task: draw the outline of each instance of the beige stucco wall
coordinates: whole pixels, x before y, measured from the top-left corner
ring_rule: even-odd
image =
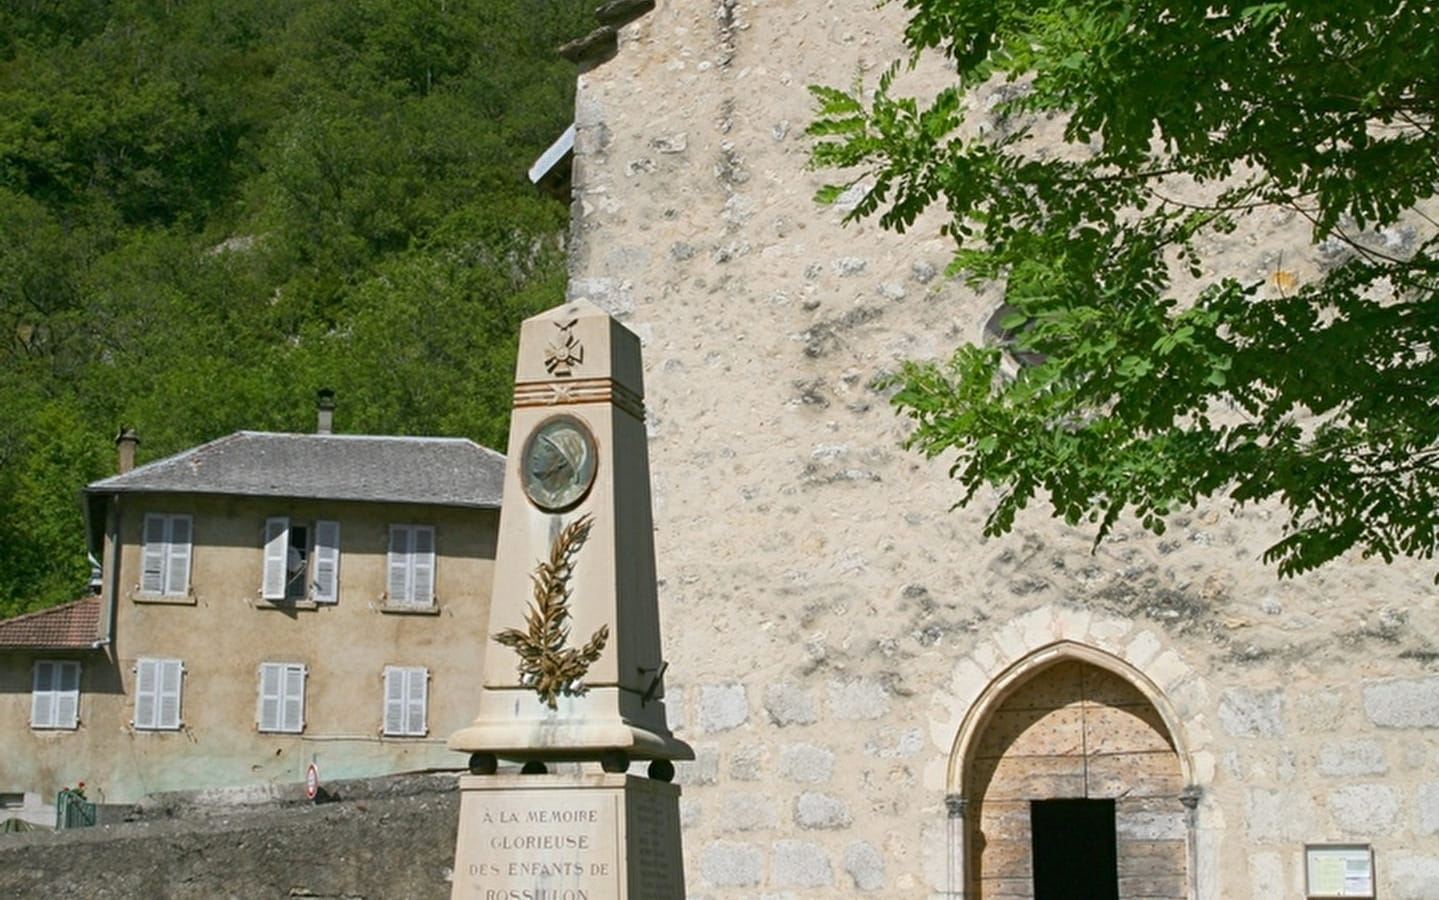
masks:
[[[618,56],[579,77],[571,292],[615,313],[643,339],[657,552],[672,714],[678,734],[697,748],[698,760],[682,767],[687,881],[691,897],[957,897],[964,863],[945,798],[962,790],[952,773],[961,729],[988,687],[1053,644],[1087,648],[1146,681],[1173,719],[1187,777],[1199,796],[1187,838],[1196,896],[1237,900],[1302,896],[1304,842],[1340,840],[1374,844],[1381,897],[1439,896],[1439,622],[1432,566],[1345,559],[1307,576],[1281,582],[1257,557],[1279,535],[1269,510],[1209,502],[1175,517],[1161,539],[1126,524],[1102,546],[1033,509],[1006,538],[981,537],[983,506],[955,512],[944,460],[928,462],[899,448],[905,430],[880,383],[904,358],[942,356],[962,340],[976,340],[999,295],[943,278],[950,248],[929,221],[898,237],[810,202],[826,174],[807,170],[808,84],[870,81],[898,53],[902,8],[809,1],[664,0],[621,33]],[[1281,266],[1305,279],[1324,265],[1293,221],[1268,220],[1204,247],[1214,268],[1258,281]]]
[[[303,780],[308,763],[315,762],[323,778],[353,777],[466,763],[443,746],[448,735],[475,716],[498,518],[495,510],[193,496],[126,495],[119,506],[120,566],[106,588],[117,593],[113,644],[91,654],[39,654],[44,658],[83,657],[79,729],[11,735],[17,744],[0,782],[51,795],[63,785],[85,780],[92,797],[131,803],[149,792]],[[330,519],[341,521],[340,599],[333,605],[271,603],[260,598],[264,521],[282,514],[297,522]],[[155,602],[137,591],[142,527],[145,512],[186,513],[194,517],[190,597],[181,603]],[[392,522],[435,526],[437,611],[432,614],[397,613],[383,610],[388,527]],[[136,659],[143,657],[180,658],[184,664],[180,731],[143,731],[131,727]],[[255,727],[260,663],[297,661],[308,666],[302,734],[259,733]],[[382,737],[383,671],[387,665],[429,668],[427,737]],[[16,724],[28,722],[30,663],[10,656],[0,659],[0,713]]]

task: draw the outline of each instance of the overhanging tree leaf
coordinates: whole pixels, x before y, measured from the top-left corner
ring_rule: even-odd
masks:
[[[895,403],[913,422],[909,445],[930,456],[950,456],[964,505],[988,485],[999,495],[985,532],[1003,533],[1026,504],[1041,497],[1068,523],[1092,522],[1101,540],[1124,514],[1162,532],[1167,514],[1212,495],[1278,504],[1287,514],[1284,536],[1263,554],[1284,576],[1307,571],[1351,550],[1382,558],[1433,556],[1439,536],[1439,244],[1433,219],[1439,176],[1439,15],[1423,1],[1326,4],[983,0],[906,0],[911,64],[928,52],[949,57],[956,82],[927,101],[894,94],[892,69],[871,94],[818,87],[812,163],[846,170],[845,182],[820,190],[818,200],[831,203],[850,184],[868,187],[848,219],[876,216],[884,227],[903,232],[935,206],[956,246],[952,269],[976,281],[1001,279],[1010,313],[1000,324],[1024,365],[1015,373],[995,348],[961,347],[947,363],[912,361],[899,373]],[[1305,285],[1275,276],[1279,289],[1206,270],[1205,240],[1276,212],[1303,219],[1327,252],[1326,267]],[[1000,127],[974,128],[966,94],[989,89]],[[1064,123],[1060,145],[1040,146],[1029,125],[1049,115]]]

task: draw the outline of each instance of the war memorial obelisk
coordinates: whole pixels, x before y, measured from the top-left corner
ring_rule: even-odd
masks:
[[[669,732],[663,699],[664,671],[657,603],[639,339],[602,310],[582,301],[545,312],[522,323],[479,715],[472,725],[451,735],[448,747],[470,754],[470,775],[463,776],[452,900],[683,900],[684,882],[673,760],[694,758],[691,749]],[[523,763],[520,773],[498,773],[500,760]],[[635,761],[648,761],[647,777],[627,773]],[[548,771],[557,762],[578,763],[562,773]]]

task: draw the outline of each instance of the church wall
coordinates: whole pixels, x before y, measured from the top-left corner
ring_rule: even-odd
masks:
[[[657,562],[672,726],[698,753],[681,771],[687,884],[691,898],[960,897],[964,866],[954,755],[962,724],[987,687],[1036,651],[1064,643],[1108,654],[1142,675],[1172,710],[1194,808],[1185,837],[1191,890],[1200,898],[1301,897],[1305,842],[1347,841],[1374,845],[1380,897],[1433,897],[1439,888],[1439,626],[1432,566],[1343,559],[1313,574],[1280,581],[1258,554],[1279,536],[1272,510],[1210,501],[1174,517],[1162,538],[1125,523],[1103,544],[1032,509],[1005,538],[982,538],[984,504],[958,511],[945,460],[928,461],[900,447],[906,426],[890,409],[885,381],[905,358],[934,358],[979,335],[1000,294],[944,276],[951,246],[928,219],[899,237],[811,202],[816,187],[837,176],[806,169],[811,84],[871,83],[898,53],[903,9],[862,4],[660,0],[655,10],[621,30],[617,56],[579,75],[570,296],[595,301],[643,339]],[[1270,220],[1204,247],[1210,264],[1259,281],[1280,264],[1305,279],[1323,267],[1294,221]],[[934,71],[904,75],[919,85]]]

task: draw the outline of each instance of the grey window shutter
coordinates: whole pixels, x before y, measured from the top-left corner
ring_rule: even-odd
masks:
[[[434,585],[435,551],[434,530],[433,526],[413,526],[414,538],[412,552],[412,590],[411,603],[422,606],[430,606],[434,600]]]
[[[75,728],[78,724],[78,711],[80,664],[76,662],[58,662],[57,667],[57,675],[56,680],[58,691],[55,702],[53,726],[61,728]]]
[[[289,542],[289,519],[285,517],[266,518],[264,534],[263,561],[261,596],[267,600],[284,600],[286,592],[287,558]]]
[[[409,669],[407,691],[407,713],[406,734],[420,736],[427,734],[427,697],[428,671],[424,668]]]
[[[305,670],[302,665],[295,664],[285,666],[284,679],[284,705],[282,726],[281,730],[288,732],[302,732],[304,724],[304,700]]]
[[[166,558],[167,516],[155,514],[147,514],[144,521],[144,531],[140,588],[145,593],[161,593],[165,587],[164,574]]]
[[[54,727],[55,709],[55,701],[56,663],[48,661],[36,661],[33,672],[31,726],[38,728]]]
[[[143,658],[137,661],[135,696],[134,726],[139,729],[152,729],[157,727],[156,716],[160,660]]]
[[[259,731],[278,731],[280,724],[281,696],[284,679],[284,665],[275,663],[263,663],[260,669],[260,692],[257,717]]]
[[[169,595],[185,595],[188,591],[192,533],[190,515],[176,515],[169,517],[168,553],[166,564],[166,578],[165,593]]]
[[[383,732],[387,735],[404,735],[406,692],[405,677],[406,669],[391,666],[385,668],[384,677],[385,703]]]
[[[336,603],[338,599],[338,573],[340,558],[340,524],[336,521],[320,520],[315,523],[315,550],[313,599],[318,603]]]
[[[387,566],[387,589],[388,601],[392,603],[404,603],[410,600],[410,567],[409,563],[411,539],[411,530],[408,526],[391,525]]]
[[[180,725],[181,691],[183,671],[183,661],[176,659],[157,660],[159,670],[157,682],[158,694],[158,713],[155,727],[163,729],[178,729]]]

